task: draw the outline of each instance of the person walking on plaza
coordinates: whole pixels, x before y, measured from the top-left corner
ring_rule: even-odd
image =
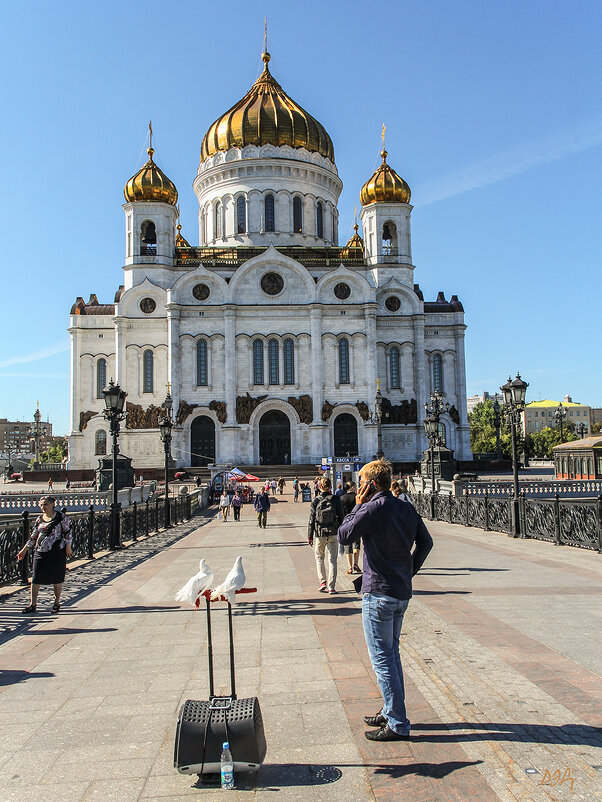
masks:
[[[47,488],[48,492],[51,492],[53,489],[53,481],[52,477],[49,477],[48,482]]]
[[[27,615],[36,612],[38,594],[41,584],[52,584],[54,588],[55,601],[52,608],[52,613],[58,613],[60,609],[60,599],[66,571],[66,560],[72,556],[72,541],[70,521],[64,513],[55,510],[55,498],[47,495],[40,500],[41,515],[36,519],[29,538],[17,555],[19,561],[25,558],[29,550],[34,550],[32,578],[30,588],[31,602],[22,612]]]
[[[346,574],[361,573],[359,566],[360,545],[361,541],[359,538],[350,544],[343,547],[346,554],[349,567]],[[345,493],[340,497],[343,508],[344,516],[348,515],[356,505],[356,497],[355,484],[349,481],[345,487]]]
[[[383,699],[383,705],[380,713],[363,718],[367,726],[379,728],[365,731],[365,738],[374,741],[407,740],[410,736],[410,722],[406,714],[404,685],[399,645],[403,617],[412,595],[412,578],[420,569],[433,546],[432,538],[414,507],[395,498],[390,491],[391,479],[391,467],[387,460],[381,459],[366,464],[360,471],[360,483],[354,510],[346,517],[338,532],[339,543],[347,545],[361,538],[364,548],[362,587],[362,616],[365,637],[369,655]]]
[[[272,492],[272,496],[275,496],[276,494],[277,485],[277,481],[274,479],[272,479],[270,484]]]
[[[219,506],[223,521],[226,522],[228,518],[229,509],[230,509],[231,500],[225,488],[224,489],[219,502]]]
[[[320,495],[311,502],[308,526],[308,541],[314,548],[317,571],[319,582],[319,591],[334,594],[337,574],[337,564],[338,552],[337,531],[344,518],[343,509],[340,497],[331,494],[331,480],[327,477],[322,477],[320,481]],[[326,575],[325,558],[328,558],[328,580]]]
[[[298,498],[300,490],[299,482],[298,477],[295,477],[294,481],[293,482],[294,498],[294,502],[298,502]]]
[[[267,515],[270,509],[271,504],[268,492],[266,488],[264,488],[263,492],[256,495],[254,505],[257,512],[257,516],[258,526],[260,527],[266,528],[267,522]]]
[[[285,480],[281,475],[278,480],[278,487],[279,493],[281,496],[286,485],[286,481]]]
[[[233,512],[234,521],[240,521],[240,515],[242,504],[243,503],[240,489],[237,489],[231,503]]]

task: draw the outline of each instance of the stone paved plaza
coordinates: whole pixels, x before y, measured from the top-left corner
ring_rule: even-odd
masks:
[[[266,531],[257,528],[251,508],[244,508],[241,522],[219,523],[208,510],[188,523],[69,573],[61,615],[50,616],[50,589],[43,589],[36,617],[25,620],[19,612],[27,597],[23,589],[0,605],[0,801],[104,800],[248,799],[314,802],[380,800],[590,800],[601,797],[602,759],[600,724],[600,555],[441,523],[429,524],[436,544],[415,584],[415,594],[404,623],[402,654],[413,737],[411,742],[376,744],[365,741],[362,715],[378,711],[378,695],[364,645],[359,597],[353,590],[342,557],[336,597],[319,595],[312,552],[306,544],[308,506],[284,495],[273,506]],[[235,791],[195,787],[196,778],[177,774],[173,767],[174,731],[179,707],[186,698],[205,699],[208,694],[204,615],[179,606],[172,597],[204,557],[220,579],[241,553],[250,585],[258,586],[257,595],[238,597],[235,620],[238,696],[260,696],[269,751],[256,780],[239,775]],[[214,631],[217,648],[218,691],[227,691],[226,615],[216,608]]]

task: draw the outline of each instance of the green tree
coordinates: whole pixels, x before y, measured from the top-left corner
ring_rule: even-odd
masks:
[[[470,430],[471,452],[476,453],[496,453],[496,437],[494,403],[490,398],[484,402],[477,405],[468,416]],[[504,407],[500,405],[500,445],[503,456],[507,458],[511,457],[511,435],[505,419]]]
[[[60,463],[68,455],[67,442],[65,438],[57,438],[48,450],[40,454],[40,463]]]
[[[602,433],[602,422],[598,422],[591,425],[591,434],[595,434]]]
[[[563,424],[563,436],[561,440],[560,427],[548,427],[527,436],[525,440],[525,445],[528,455],[544,459],[544,458],[551,459],[553,455],[552,451],[554,447],[562,442],[568,442],[579,439],[575,431],[575,426],[573,422],[567,422]]]

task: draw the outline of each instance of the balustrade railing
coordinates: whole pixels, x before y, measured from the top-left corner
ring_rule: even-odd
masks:
[[[602,551],[602,496],[595,499],[560,499],[558,495],[551,499],[533,499],[521,494],[518,506],[518,523],[521,536],[548,541],[558,545],[568,545]],[[436,520],[513,534],[513,524],[512,501],[511,497],[491,498],[488,494],[456,496],[450,494],[434,494],[433,505]],[[421,516],[430,518],[431,508],[431,494],[419,492],[410,495],[416,510]]]
[[[105,509],[98,510],[90,504],[86,512],[68,513],[72,534],[72,550],[75,557],[92,559],[100,552],[109,550],[111,541],[111,512]],[[0,524],[0,584],[17,583],[27,584],[31,563],[31,552],[21,563],[17,559],[17,554],[29,536],[30,528],[30,513],[26,509],[19,519]],[[120,509],[121,541],[134,540],[154,533],[165,527],[165,510],[164,499],[157,498],[138,503],[134,502],[131,507]],[[171,525],[190,519],[203,506],[197,502],[194,506],[189,495],[174,498],[170,500]]]
[[[596,497],[602,494],[602,480],[524,480],[520,479],[520,493],[530,497],[548,497],[552,498],[556,495],[574,497]],[[493,480],[463,481],[463,488],[466,495],[473,496],[513,497],[513,484],[511,479],[503,480]]]

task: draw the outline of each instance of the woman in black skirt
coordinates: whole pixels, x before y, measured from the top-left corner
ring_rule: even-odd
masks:
[[[34,550],[31,586],[31,603],[21,612],[28,614],[35,612],[40,584],[50,584],[54,586],[55,601],[52,610],[53,614],[60,611],[60,600],[66,569],[66,559],[72,556],[71,541],[71,528],[70,521],[64,513],[55,510],[55,499],[51,496],[44,496],[40,501],[41,514],[36,520],[28,540],[17,556],[18,560],[22,560],[30,549]]]

